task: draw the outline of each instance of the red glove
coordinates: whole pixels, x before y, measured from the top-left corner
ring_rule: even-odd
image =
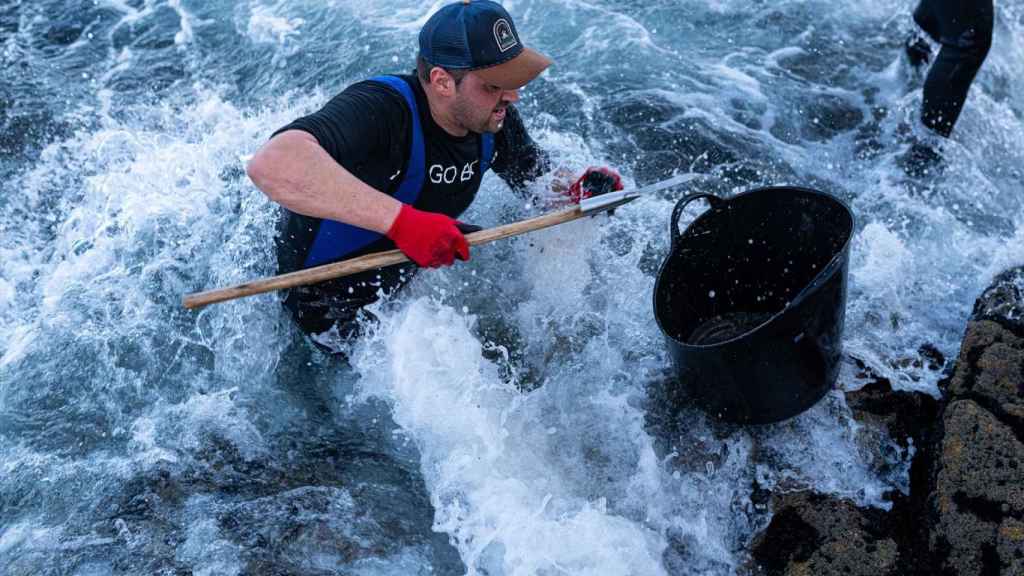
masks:
[[[620,175],[613,169],[606,167],[589,167],[578,180],[569,187],[567,194],[572,202],[578,204],[581,200],[613,191],[619,191],[623,189]]]
[[[469,245],[460,227],[471,228],[443,214],[418,210],[407,204],[403,204],[401,210],[386,234],[404,254],[419,266],[436,268],[453,264],[455,258],[465,261],[469,260]]]

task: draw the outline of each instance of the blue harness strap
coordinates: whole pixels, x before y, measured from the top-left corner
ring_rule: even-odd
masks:
[[[494,135],[491,133],[484,133],[481,137],[481,154],[480,167],[481,179],[490,167],[491,160],[493,155],[494,147]]]
[[[395,194],[395,198],[406,204],[414,204],[418,198],[425,182],[426,172],[425,143],[416,98],[410,86],[403,79],[393,76],[376,76],[369,80],[390,86],[403,96],[409,108],[412,121],[412,129],[409,158],[404,176]],[[341,259],[381,239],[383,235],[372,231],[336,221],[323,219],[304,264],[306,268]],[[481,177],[489,169],[494,149],[494,134],[487,133],[482,135],[480,147],[481,151],[480,167]]]
[[[403,96],[409,108],[412,121],[410,152],[405,174],[394,197],[406,204],[414,204],[422,190],[425,179],[425,148],[423,134],[416,99],[409,85],[400,78],[392,76],[377,76],[369,80],[389,85]],[[340,222],[324,219],[321,223],[316,237],[305,261],[305,268],[340,259],[367,246],[383,237],[382,234]]]

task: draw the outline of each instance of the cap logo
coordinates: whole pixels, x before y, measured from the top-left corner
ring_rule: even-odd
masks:
[[[503,18],[496,21],[493,28],[494,36],[498,47],[501,52],[505,52],[519,44],[513,32],[510,23]]]

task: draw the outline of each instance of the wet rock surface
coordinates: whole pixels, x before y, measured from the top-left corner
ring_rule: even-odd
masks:
[[[1012,529],[1024,516],[1024,485],[1021,481],[1024,461],[1024,444],[1015,438],[1013,431],[980,405],[970,400],[957,400],[949,405],[943,419],[944,432],[934,464],[933,491],[928,498],[929,551],[936,563],[937,572],[961,574],[1021,574],[1024,561],[1024,534]]]
[[[1024,337],[1024,266],[1005,271],[996,278],[994,282],[981,296],[977,301],[973,313],[973,319],[988,319],[996,322],[1020,336]]]
[[[936,572],[963,574],[1024,574],[1024,533],[1020,529],[1024,516],[1024,338],[1019,337],[1021,326],[1021,269],[1002,274],[979,300],[966,333],[954,375],[942,388],[947,400],[933,449],[929,478],[929,493],[926,510],[929,523],[928,553],[934,558]]]
[[[873,378],[867,385],[846,395],[847,403],[860,421],[875,424],[877,428],[888,432],[889,436],[901,446],[906,448],[912,445],[920,445],[921,440],[927,437],[935,421],[938,410],[938,400],[926,394],[892,389],[891,382],[883,378]]]
[[[145,468],[128,470],[125,484],[105,487],[104,496],[93,508],[78,510],[55,535],[34,545],[38,552],[20,557],[0,568],[0,574],[189,574],[198,573],[219,574],[319,576],[330,574],[373,573],[376,566],[399,566],[414,575],[421,566],[432,567],[430,574],[461,574],[466,570],[446,535],[432,531],[433,514],[429,498],[411,463],[398,461],[340,434],[318,437],[313,435],[293,447],[290,459],[278,460],[259,454],[246,455],[228,442],[218,441],[176,461],[163,460]],[[37,565],[52,566],[52,571],[39,572]]]
[[[772,495],[773,521],[752,541],[750,574],[902,574],[1011,575],[1024,574],[1024,322],[1024,267],[1003,272],[977,301],[951,375],[939,384],[943,397],[938,400],[924,394],[893,390],[889,382],[879,377],[858,391],[847,393],[847,401],[855,416],[875,429],[884,429],[898,445],[915,449],[908,494],[890,494],[894,506],[889,511],[859,508],[839,498],[809,493]],[[940,366],[946,363],[925,349],[922,359]]]
[[[850,502],[817,494],[802,492],[774,497],[772,505],[775,513],[767,529],[755,539],[752,549],[753,557],[760,567],[758,574],[856,575],[875,576],[898,574],[898,545],[887,527],[886,512],[876,509],[860,509]]]

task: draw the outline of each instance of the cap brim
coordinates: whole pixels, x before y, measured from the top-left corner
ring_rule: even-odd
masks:
[[[487,82],[506,90],[515,90],[521,88],[537,77],[541,73],[552,64],[551,59],[529,48],[524,48],[517,56],[503,63],[485,68],[473,70],[473,72]]]

